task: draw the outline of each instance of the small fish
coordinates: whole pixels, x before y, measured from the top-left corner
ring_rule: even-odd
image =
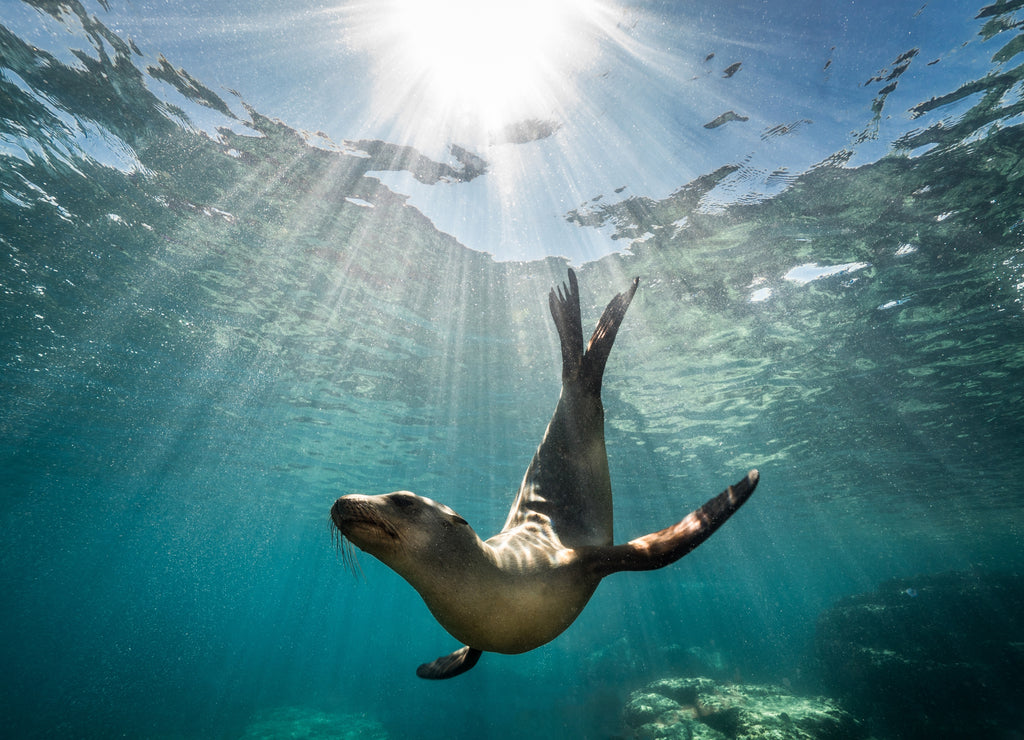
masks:
[[[919,593],[913,588],[908,588],[903,591],[903,593],[912,598],[916,597]]]

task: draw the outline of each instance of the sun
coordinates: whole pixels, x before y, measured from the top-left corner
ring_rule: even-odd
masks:
[[[394,119],[408,126],[440,128],[464,136],[470,131],[490,134],[523,119],[547,117],[571,105],[576,95],[575,77],[594,60],[602,30],[611,16],[609,5],[598,0],[373,0],[347,7],[346,29],[349,45],[365,53],[370,61],[374,88],[373,106],[376,117]]]

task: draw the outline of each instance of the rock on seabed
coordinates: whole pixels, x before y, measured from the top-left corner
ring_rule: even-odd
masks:
[[[847,597],[819,616],[815,640],[815,668],[825,689],[886,735],[905,740],[973,740],[977,738],[1021,737],[1024,715],[1024,575],[1016,573],[975,570],[885,580],[875,591]]]
[[[669,678],[656,681],[631,695],[624,711],[624,719],[634,738],[652,740],[860,740],[868,736],[861,723],[830,699],[797,696],[780,686],[718,683],[710,678],[693,678]]]

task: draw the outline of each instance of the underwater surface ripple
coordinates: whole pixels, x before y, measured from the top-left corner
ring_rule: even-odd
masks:
[[[702,647],[737,676],[822,691],[808,659],[818,616],[842,597],[871,591],[887,579],[974,569],[1020,572],[1024,458],[1024,203],[1020,2],[979,9],[978,34],[999,44],[991,72],[912,109],[924,121],[877,161],[851,168],[846,150],[802,173],[779,173],[780,192],[712,208],[720,184],[744,180],[738,164],[696,179],[666,197],[596,201],[564,215],[571,223],[612,233],[625,250],[579,267],[585,326],[608,296],[639,274],[642,285],[617,341],[604,389],[618,541],[670,524],[751,466],[764,476],[755,498],[711,542],[671,570],[605,584],[577,624],[555,643],[528,655],[487,661],[459,683],[423,686],[411,669],[452,645],[409,587],[366,555],[354,580],[331,545],[327,510],[340,493],[408,489],[450,505],[484,534],[497,531],[558,395],[558,343],[545,308],[548,289],[564,278],[565,259],[504,263],[462,245],[371,173],[408,172],[421,184],[470,182],[487,169],[468,151],[440,163],[406,146],[367,140],[332,146],[216,92],[170,62],[149,64],[139,49],[73,1],[18,4],[67,34],[62,53],[35,45],[0,21],[0,486],[2,614],[0,721],[10,737],[260,737],[299,727],[309,736],[351,728],[352,737],[606,737],[616,735],[628,692],[674,669],[662,647]]]

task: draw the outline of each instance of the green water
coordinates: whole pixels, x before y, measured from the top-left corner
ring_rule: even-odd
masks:
[[[668,570],[608,578],[577,623],[555,642],[525,656],[486,656],[474,671],[451,683],[425,684],[412,675],[416,665],[457,647],[402,580],[366,555],[353,578],[331,541],[327,510],[340,494],[408,489],[451,505],[485,537],[498,531],[558,395],[558,342],[545,305],[548,289],[565,278],[565,260],[501,261],[462,245],[369,173],[393,169],[458,180],[480,176],[466,159],[440,163],[396,144],[361,142],[358,157],[221,98],[185,73],[144,67],[125,40],[76,6],[34,3],[76,31],[77,60],[59,59],[0,25],[0,480],[3,686],[0,719],[14,737],[238,737],[264,712],[278,709],[363,715],[397,737],[609,737],[628,691],[669,670],[659,647],[698,646],[719,651],[738,677],[800,683],[818,614],[841,596],[871,589],[884,578],[971,568],[1021,568],[1024,374],[1024,204],[1018,32],[1007,21],[1000,69],[926,104],[967,108],[909,134],[879,161],[851,168],[844,152],[791,179],[777,196],[710,208],[702,198],[741,167],[725,167],[660,198],[637,195],[582,206],[564,218],[614,235],[624,250],[578,267],[586,332],[609,297],[639,274],[641,283],[608,365],[604,395],[619,542],[670,524],[755,466],[763,482],[747,506],[703,547]],[[150,90],[158,75],[231,129],[205,133]]]

